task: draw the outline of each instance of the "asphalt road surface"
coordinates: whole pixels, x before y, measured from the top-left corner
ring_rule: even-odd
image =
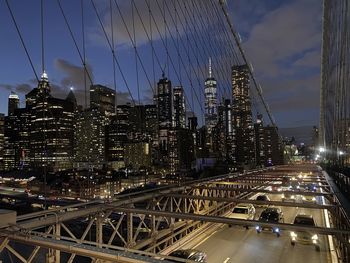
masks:
[[[277,262],[290,263],[320,263],[331,262],[330,257],[329,248],[327,236],[319,235],[321,251],[316,251],[314,246],[297,244],[293,247],[290,243],[290,231],[281,231],[280,238],[271,232],[263,232],[258,235],[254,228],[247,229],[237,226],[229,227],[225,225],[220,228],[217,232],[205,239],[194,248],[206,252],[208,256],[207,261],[209,263],[273,263]],[[325,226],[323,210],[293,207],[281,207],[284,214],[285,223],[292,223],[296,215],[300,213],[312,214],[317,226]],[[281,200],[281,195],[270,195],[270,200]],[[256,208],[256,219],[258,218],[263,208]]]

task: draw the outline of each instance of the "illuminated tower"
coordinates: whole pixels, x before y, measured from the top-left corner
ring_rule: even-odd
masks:
[[[173,90],[173,127],[178,128],[185,128],[186,124],[186,115],[185,100],[184,91],[183,87],[179,86],[175,86]]]
[[[14,114],[16,108],[17,109],[19,106],[19,96],[16,94],[12,92],[11,93],[9,96],[8,101],[8,114],[9,116]]]
[[[210,134],[213,128],[217,123],[217,84],[216,80],[212,75],[211,58],[209,58],[209,77],[206,79],[205,84],[205,124],[208,130],[209,135]]]
[[[254,143],[255,145],[254,130],[252,120],[252,114],[250,94],[250,80],[248,66],[246,65],[237,65],[232,67],[232,99],[233,105],[232,110],[233,122],[233,126],[236,131],[235,145],[236,153],[236,160],[238,164],[245,166],[251,166],[255,164],[255,150]]]

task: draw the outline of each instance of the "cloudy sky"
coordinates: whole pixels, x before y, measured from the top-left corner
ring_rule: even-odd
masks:
[[[188,110],[193,110],[200,116],[203,102],[203,83],[206,76],[208,56],[213,56],[213,68],[221,88],[219,95],[224,96],[229,84],[229,65],[236,62],[224,61],[224,39],[219,34],[219,18],[215,19],[214,9],[208,9],[214,0],[206,0],[197,5],[195,0],[168,1],[158,0],[135,0],[135,6],[131,5],[131,1],[117,1],[120,6],[113,5],[113,29],[117,60],[116,75],[119,104],[133,99],[148,104],[153,96],[152,90],[163,69],[174,85],[184,84],[187,96]],[[306,125],[317,125],[319,112],[320,61],[322,0],[227,0],[228,8],[236,29],[239,33],[248,58],[252,63],[257,78],[262,87],[264,94],[279,127],[294,127]],[[45,17],[45,67],[52,85],[52,91],[55,96],[64,97],[72,85],[75,90],[79,103],[84,104],[84,81],[82,64],[56,1],[44,1]],[[0,112],[7,114],[7,98],[11,91],[18,93],[24,107],[24,95],[36,85],[35,77],[20,42],[5,2],[3,0],[0,4],[0,56],[1,60],[0,81]],[[113,88],[113,66],[111,52],[90,0],[84,0],[86,52],[87,69],[93,83],[99,83]],[[40,0],[10,0],[10,4],[39,77],[41,73]],[[80,1],[60,0],[80,50],[82,53],[82,39],[81,10]],[[110,40],[112,30],[108,0],[94,1]],[[196,18],[197,27],[193,26],[186,30],[185,20],[190,24],[191,10],[203,15]],[[222,45],[219,49],[202,51],[209,43],[202,43],[210,37],[211,44]],[[186,32],[197,30],[191,35],[197,35],[198,44],[193,38],[186,39]],[[141,63],[135,54],[133,44],[136,44]],[[153,40],[153,51],[149,40],[151,36]],[[202,28],[204,19],[207,29]],[[148,7],[153,11],[149,17]],[[164,11],[167,18],[164,25]],[[187,40],[194,45],[185,44]],[[169,52],[167,57],[165,44]],[[132,99],[127,90],[132,92]]]

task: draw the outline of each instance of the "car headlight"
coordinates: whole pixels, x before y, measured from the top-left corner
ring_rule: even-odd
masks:
[[[302,200],[306,200],[305,195],[304,197],[303,195]]]
[[[260,226],[256,226],[255,228],[256,230],[260,230]]]
[[[283,193],[281,197],[284,198],[285,196]]]
[[[312,236],[312,240],[318,240],[318,235],[316,234]]]
[[[295,196],[293,195],[292,194],[291,199],[295,199]]]
[[[297,234],[296,233],[292,231],[291,233],[290,231],[290,234],[292,238],[296,238],[297,236]]]
[[[316,198],[314,197],[311,199],[314,201],[316,201]]]
[[[274,231],[275,233],[279,233],[280,232],[279,228],[275,228]]]

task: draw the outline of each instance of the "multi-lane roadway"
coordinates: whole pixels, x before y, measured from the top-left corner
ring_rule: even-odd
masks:
[[[290,231],[281,231],[280,237],[269,231],[264,231],[258,234],[254,227],[250,227],[248,230],[241,226],[236,226],[230,227],[226,225],[221,225],[215,232],[199,241],[189,243],[185,248],[190,248],[205,252],[207,255],[207,262],[212,263],[273,263],[277,262],[290,263],[300,262],[311,263],[328,263],[332,262],[330,250],[329,237],[322,235],[318,235],[320,246],[320,251],[317,251],[313,245],[305,245],[297,243],[294,247],[291,243]],[[297,199],[295,203],[295,207],[287,206],[280,206],[284,216],[284,223],[293,223],[294,219],[297,214],[305,214],[312,215],[317,226],[324,227],[329,227],[326,217],[325,209],[318,209],[298,207],[302,201],[302,196],[296,192]],[[282,201],[282,194],[267,194],[272,201]],[[255,220],[258,220],[260,215],[264,208],[256,207]],[[317,204],[323,204],[324,198],[317,196]],[[251,199],[255,199],[256,193]],[[323,191],[319,189],[316,191]]]

